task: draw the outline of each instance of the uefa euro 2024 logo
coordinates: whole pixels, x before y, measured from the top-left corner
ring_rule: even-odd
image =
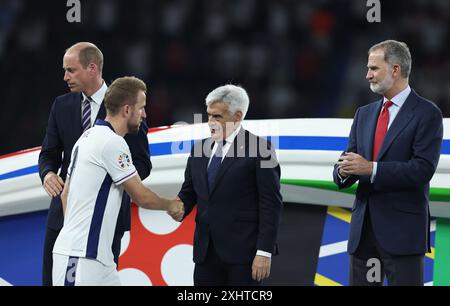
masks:
[[[125,153],[121,153],[118,158],[118,162],[119,166],[123,169],[130,167],[131,163],[131,161],[129,155]]]

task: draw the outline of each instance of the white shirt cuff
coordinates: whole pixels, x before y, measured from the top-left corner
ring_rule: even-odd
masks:
[[[377,168],[377,162],[373,162],[373,165],[372,174],[370,178],[370,181],[373,185],[376,176]]]
[[[257,250],[256,256],[257,255],[266,257],[271,258],[272,254],[261,250]]]

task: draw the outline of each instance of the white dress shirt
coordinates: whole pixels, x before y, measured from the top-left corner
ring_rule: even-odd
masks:
[[[222,152],[222,162],[225,157],[234,141],[237,135],[238,135],[242,128],[242,126],[240,126],[224,140],[227,142],[223,145]],[[256,256],[257,255],[266,257],[271,258],[272,254],[261,250],[257,250]],[[214,155],[217,150],[218,145],[216,141],[211,152],[212,153],[208,163],[208,168],[211,161],[211,159]]]
[[[222,162],[229,150],[236,137],[242,128],[242,126],[240,126],[230,134],[225,140],[225,144],[223,145],[222,152]],[[208,163],[208,168],[211,161],[211,159],[214,155],[217,150],[218,146],[218,144],[216,141],[211,152],[212,153]]]

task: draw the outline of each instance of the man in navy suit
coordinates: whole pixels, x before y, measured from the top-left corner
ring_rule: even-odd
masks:
[[[245,90],[239,86],[227,85],[216,89],[209,94],[206,99],[209,126],[212,137],[198,142],[194,145],[185,170],[185,180],[178,195],[185,205],[185,217],[197,205],[196,225],[194,237],[193,258],[195,263],[194,278],[194,286],[210,285],[258,285],[270,275],[271,256],[276,253],[276,239],[282,205],[282,198],[280,192],[280,167],[269,142],[243,129],[241,125],[249,106],[249,99]]]
[[[375,45],[368,52],[368,72],[366,77],[373,92],[383,95],[383,99],[359,108],[356,113],[351,130],[347,150],[341,156],[334,170],[334,180],[340,189],[349,187],[359,180],[354,204],[348,244],[348,251],[350,255],[350,285],[382,285],[385,275],[390,285],[423,285],[424,256],[430,249],[429,183],[436,169],[439,160],[443,135],[443,124],[441,110],[433,103],[420,96],[410,88],[408,79],[411,71],[411,54],[406,44],[398,41],[388,40]]]
[[[63,189],[73,147],[75,143],[84,131],[92,126],[97,119],[105,119],[106,111],[103,102],[107,87],[102,77],[103,61],[103,54],[94,44],[83,42],[74,45],[67,50],[63,58],[64,80],[68,85],[71,92],[56,98],[51,109],[48,124],[39,159],[39,173],[45,190],[52,199],[50,204],[44,245],[43,268],[43,285],[52,286],[53,247],[59,232],[63,225],[63,214],[60,196]],[[150,174],[151,167],[147,136],[148,128],[144,119],[138,134],[127,134],[125,139],[131,151],[133,162],[142,180]],[[130,204],[130,199],[128,195],[124,194],[122,205],[117,224],[112,250],[117,265],[120,252],[120,243],[124,232],[130,230],[131,223]]]

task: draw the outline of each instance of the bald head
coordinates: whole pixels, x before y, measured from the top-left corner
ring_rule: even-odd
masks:
[[[95,44],[88,42],[80,42],[75,44],[66,50],[66,54],[78,54],[78,59],[83,68],[87,68],[92,63],[96,65],[98,70],[101,76],[103,68],[103,55],[99,48]]]
[[[73,92],[82,92],[88,96],[92,95],[100,89],[103,83],[102,75],[103,63],[103,55],[96,45],[86,42],[80,42],[67,49],[63,58],[64,80],[68,85],[69,89]]]

